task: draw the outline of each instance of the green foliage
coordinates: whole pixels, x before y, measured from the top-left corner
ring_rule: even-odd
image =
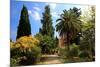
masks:
[[[79,52],[79,48],[78,45],[74,44],[73,44],[69,46],[69,51],[67,47],[63,48],[60,48],[60,51],[59,51],[62,58],[70,59],[74,57],[78,57]]]
[[[88,52],[86,53],[89,53],[91,59],[94,55],[95,57],[95,6],[91,6],[93,7],[89,7],[89,11],[88,12],[87,10],[88,14],[82,16],[85,17],[81,19],[83,19],[85,23],[83,23],[82,28],[82,39],[80,45],[80,50],[84,53],[85,51],[85,54],[87,50]]]
[[[40,61],[41,53],[41,49],[39,47],[35,46],[31,48],[30,49],[25,51],[26,52],[21,52],[24,54],[22,55],[26,57],[24,59],[23,57],[19,63],[22,65],[29,65],[36,64],[36,62]]]
[[[17,64],[20,65],[29,65],[36,64],[36,61],[37,63],[40,59],[41,55],[41,50],[39,46],[38,47],[39,41],[35,38],[25,36],[20,38],[15,42],[16,43],[11,44],[11,51],[10,49],[11,53],[11,62],[12,60],[11,64],[13,65],[13,62],[15,66]],[[19,62],[14,62],[17,61]]]
[[[66,58],[68,55],[68,49],[66,48],[59,48],[58,51],[59,49],[58,55],[62,57],[60,58],[66,59]]]
[[[82,51],[79,53],[79,57],[82,58],[90,58],[89,51],[88,51],[84,50],[86,51]]]
[[[10,62],[11,64],[10,65],[11,67],[16,66],[17,66],[19,61],[20,60],[11,58]]]
[[[23,7],[21,13],[20,19],[17,31],[17,35],[16,39],[17,39],[23,36],[27,36],[31,35],[31,27],[29,19],[28,11],[26,7],[23,5]]]
[[[64,58],[64,63],[71,63],[75,62],[73,63],[78,62],[86,62],[91,61],[90,56],[90,55],[89,51],[85,50],[81,51],[78,49],[81,48],[77,45],[76,44],[72,44],[72,46],[71,44],[69,48],[71,49],[69,51],[66,46],[66,48],[60,48],[59,51],[59,55],[60,55],[63,60]]]
[[[54,33],[54,29],[52,25],[52,17],[50,13],[50,8],[48,4],[46,7],[45,5],[45,10],[43,14],[43,18],[41,19],[42,27],[43,28],[40,28],[39,34],[38,34],[34,36],[40,40],[40,46],[42,50],[42,53],[49,53],[49,54],[53,52],[56,45],[55,44]]]
[[[35,35],[35,39],[36,38],[41,42],[43,38],[43,35],[39,33]]]
[[[38,34],[34,36],[39,40],[40,40],[40,46],[42,50],[42,54],[43,53],[51,54],[55,52],[53,51],[57,51],[53,49],[57,49],[55,48],[57,47],[55,39],[49,36],[45,35],[44,36],[40,34]]]
[[[73,9],[68,10],[76,14],[76,15],[78,18],[81,14],[81,10],[75,7],[73,7]]]
[[[85,40],[83,40],[83,42],[82,40],[79,46],[79,47],[81,51],[84,50],[89,50],[90,47],[88,42]]]
[[[55,40],[48,36],[43,36],[43,40],[41,42],[42,53],[48,53],[48,54],[52,53],[52,51],[55,47]]]
[[[69,55],[72,57],[77,57],[79,52],[79,48],[78,45],[74,44],[73,43],[70,47]]]
[[[80,17],[79,19],[80,14],[79,14],[79,17],[78,14],[77,16],[78,11],[79,11],[79,13],[81,12],[79,10],[80,9],[74,8],[73,9],[67,10],[63,10],[63,13],[61,14],[59,19],[57,19],[57,23],[59,20],[59,22],[56,26],[56,31],[57,31],[61,34],[67,32],[69,34],[71,34],[73,32],[74,35],[76,32],[77,31],[80,31],[80,23],[81,25]],[[77,12],[75,12],[75,9],[77,9]],[[76,30],[76,31],[75,31],[75,30]]]
[[[42,35],[46,35],[52,37],[54,37],[54,29],[52,25],[52,17],[50,13],[50,8],[48,4],[46,7],[45,5],[45,10],[43,14],[43,17],[41,21],[42,25],[42,28],[40,28],[40,32]]]

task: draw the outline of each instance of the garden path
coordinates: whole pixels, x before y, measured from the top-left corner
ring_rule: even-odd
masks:
[[[38,64],[59,64],[63,63],[61,58],[57,55],[42,55],[42,58],[40,63]]]

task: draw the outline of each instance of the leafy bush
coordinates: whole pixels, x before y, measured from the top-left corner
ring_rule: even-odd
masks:
[[[20,60],[11,58],[10,63],[11,61],[11,66],[14,67],[12,66],[17,66],[19,61]]]
[[[60,58],[66,58],[67,54],[68,54],[68,50],[65,48],[59,48],[58,51],[59,49],[58,54],[60,56],[62,57]]]
[[[90,47],[89,43],[88,43],[85,41],[81,41],[81,44],[79,46],[80,50],[86,50],[90,49]]]
[[[67,46],[64,48],[60,48],[59,51],[59,56],[60,54],[62,58],[71,59],[69,58],[77,57],[79,52],[79,48],[78,45],[74,44],[73,44],[69,46],[70,49],[68,51]]]
[[[51,53],[51,51],[54,47],[54,41],[51,37],[47,36],[44,36],[42,42],[41,40],[41,45],[43,53]]]
[[[12,59],[10,60],[14,59],[16,60],[19,59],[18,65],[29,65],[34,64],[38,61],[40,60],[41,54],[41,50],[39,46],[38,47],[39,42],[40,41],[35,38],[30,37],[32,36],[26,37],[28,36],[25,36],[20,38],[13,44],[11,44],[11,57]],[[12,61],[11,64],[13,64]],[[14,61],[15,60],[13,60],[13,61]]]
[[[70,47],[69,54],[71,57],[77,57],[79,52],[79,48],[78,45],[74,44],[73,43]]]
[[[54,49],[57,47],[55,39],[49,36],[45,35],[44,36],[40,34],[35,35],[36,38],[40,40],[40,46],[42,50],[42,53],[46,54],[44,53],[48,54],[52,54],[56,51]]]
[[[89,51],[83,50],[85,51],[81,51],[79,54],[79,57],[82,58],[89,58],[90,56],[89,55]]]
[[[22,57],[20,62],[18,62],[22,65],[27,65],[36,64],[36,62],[40,61],[41,53],[41,49],[39,47],[35,46],[29,49],[24,52],[21,53],[23,53],[23,57]]]

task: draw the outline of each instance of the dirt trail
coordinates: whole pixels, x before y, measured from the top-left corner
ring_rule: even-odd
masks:
[[[42,58],[40,64],[61,64],[62,63],[62,59],[57,55],[42,55]]]

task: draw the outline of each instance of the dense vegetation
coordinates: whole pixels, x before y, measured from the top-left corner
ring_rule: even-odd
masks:
[[[27,36],[22,36],[24,37],[20,37],[15,43],[13,42],[11,42],[11,51],[10,49],[11,53],[11,66],[16,65],[27,65],[34,64],[38,61],[40,60],[41,54],[41,48],[37,45],[39,45],[39,40],[30,36],[29,37]]]
[[[63,63],[75,62],[94,61],[95,59],[95,6],[89,7],[87,12],[86,10],[84,14],[83,15],[81,9],[79,9],[75,7],[71,8],[68,10],[63,10],[59,17],[56,21],[56,23],[57,23],[55,27],[53,27],[52,17],[50,10],[50,9],[49,5],[46,5],[44,11],[42,15],[44,15],[43,16],[41,20],[42,27],[39,29],[39,33],[38,33],[32,37],[31,32],[31,26],[29,21],[27,8],[24,5],[21,12],[21,14],[20,19],[18,27],[16,39],[17,39],[16,42],[10,41],[11,55],[11,66],[22,65],[29,65],[36,64],[41,61],[42,55],[53,55],[57,54],[58,55],[63,59]],[[54,36],[54,28],[56,28],[56,32],[60,33],[59,34],[59,38],[55,37]],[[63,43],[62,45],[66,45],[62,48],[63,47],[59,47],[59,39],[61,39]]]
[[[56,53],[57,49],[57,46],[55,38],[53,38],[49,36],[45,35],[44,36],[40,34],[36,34],[38,35],[35,35],[35,39],[36,38],[40,41],[40,45],[39,45],[41,48],[43,54],[52,54]]]
[[[95,59],[95,7],[93,6],[89,8],[88,15],[84,15],[80,16],[80,20],[78,17],[74,18],[73,17],[75,16],[72,17],[67,16],[69,15],[71,16],[72,13],[70,14],[71,11],[70,10],[66,11],[66,9],[61,16],[61,18],[57,20],[61,20],[60,21],[57,25],[58,31],[60,32],[60,36],[61,34],[67,36],[65,37],[69,37],[64,39],[68,40],[68,41],[64,43],[67,44],[67,47],[63,49],[63,51],[62,53],[62,50],[60,50],[61,52],[61,55],[65,56],[65,58],[68,58],[64,61],[67,62],[73,62],[86,61],[84,62],[89,61],[94,61]],[[75,38],[75,40],[78,36],[78,40],[74,41],[74,43],[76,43],[76,47],[72,45],[70,40],[74,40],[74,36]],[[81,30],[78,32],[77,28]],[[70,18],[69,23],[67,19],[69,18],[69,20]],[[76,22],[72,20],[77,20]],[[73,31],[75,30],[73,30],[73,28],[77,30]],[[78,41],[78,45],[76,42],[76,41]],[[80,21],[81,19],[81,23],[80,25]],[[66,25],[66,26],[63,25],[67,24]],[[64,52],[64,51],[68,51],[66,52]],[[72,10],[75,8],[71,9]],[[79,23],[78,21],[79,19]],[[78,23],[78,27],[77,25]],[[81,25],[81,29],[80,27]],[[72,28],[70,28],[71,26]],[[74,33],[74,35],[72,34]],[[76,36],[75,34],[76,32]],[[77,60],[76,58],[77,56]],[[65,17],[67,18],[64,18]],[[74,19],[71,19],[72,18]],[[69,31],[68,30],[69,28]],[[65,32],[67,33],[64,33]],[[69,36],[68,34],[69,33]],[[73,59],[74,58],[76,59]]]

